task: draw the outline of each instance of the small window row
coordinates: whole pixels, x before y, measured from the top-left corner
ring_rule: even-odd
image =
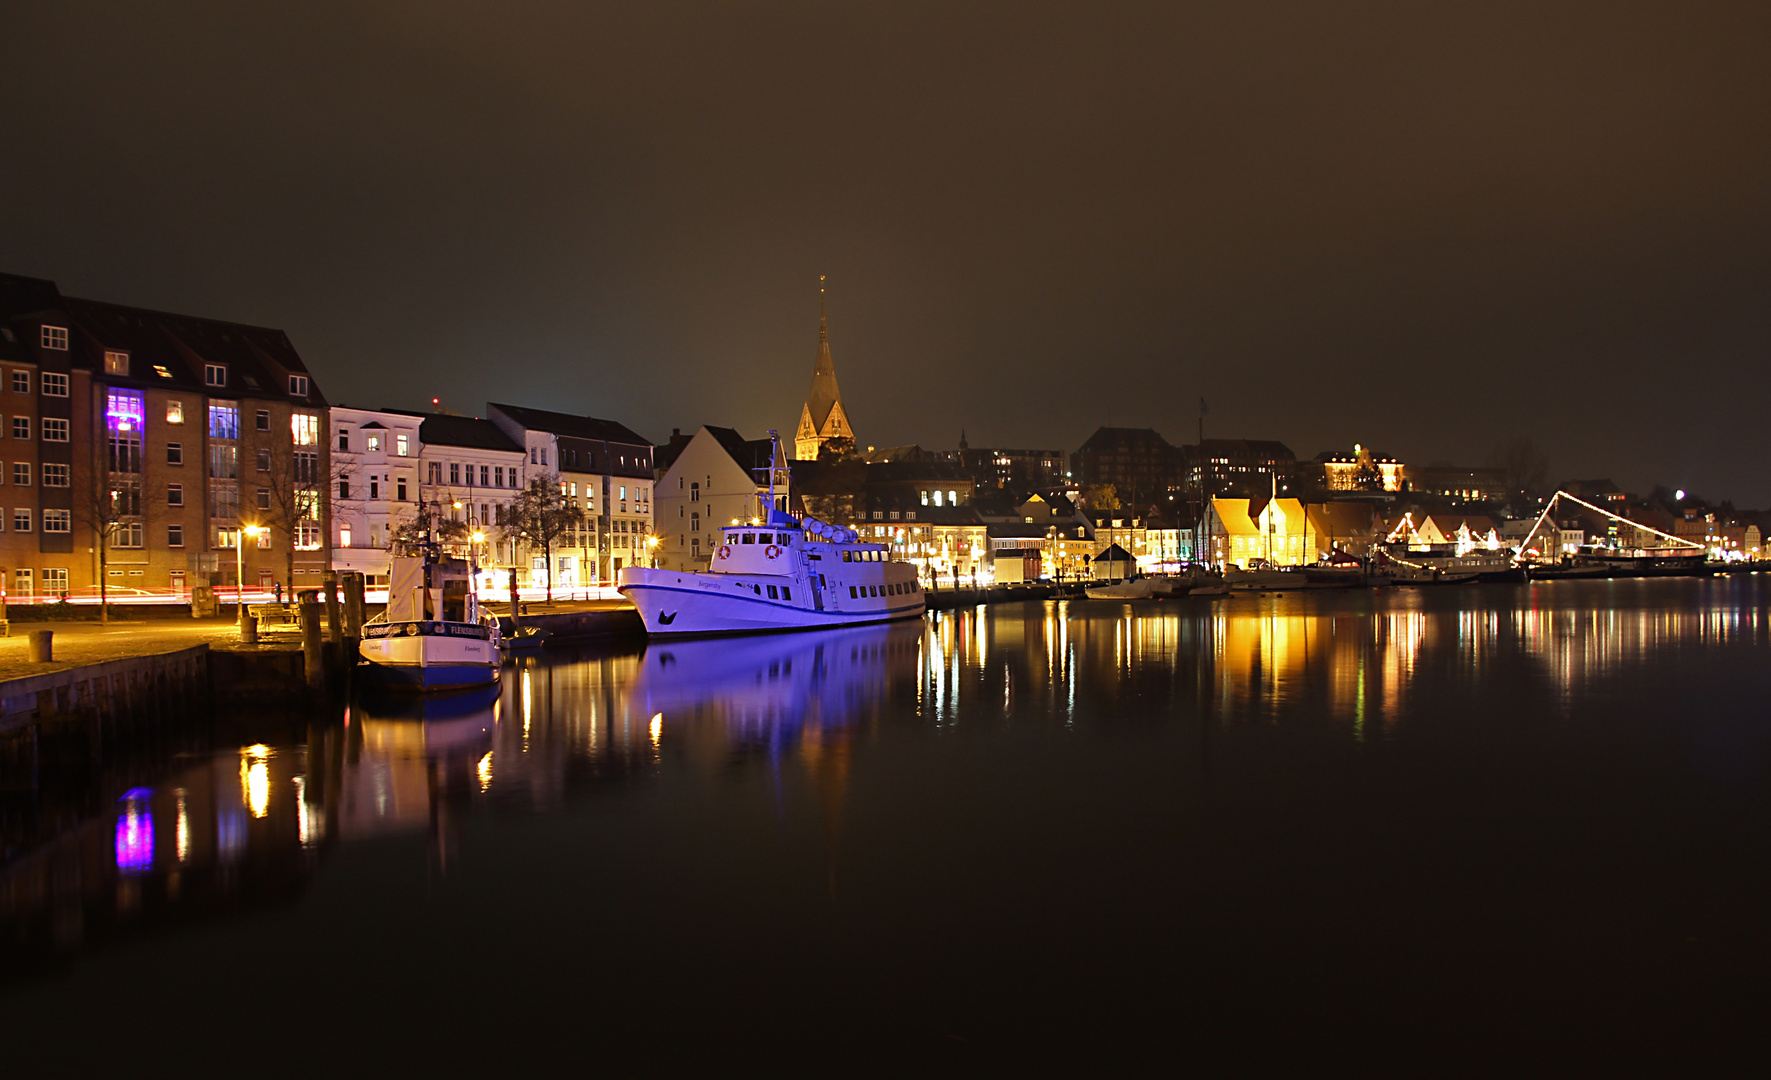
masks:
[[[792,601],[791,588],[784,585],[778,588],[774,585],[767,585],[766,594],[769,599]],[[764,586],[753,583],[752,588],[755,594],[759,596],[764,596]]]
[[[851,599],[908,594],[913,588],[912,584],[907,582],[900,582],[883,585],[849,586]]]
[[[763,532],[759,533],[746,532],[741,534],[732,534],[737,538],[727,541],[731,543],[738,543],[747,545],[756,544],[774,544],[785,546],[790,545],[795,534],[786,532],[780,533]]]

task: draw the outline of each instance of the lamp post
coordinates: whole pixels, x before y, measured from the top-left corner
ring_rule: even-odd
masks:
[[[237,608],[237,621],[243,632],[245,621],[245,612],[243,602],[244,579],[243,574],[243,560],[244,540],[246,536],[256,537],[264,531],[262,527],[251,524],[240,529],[236,538],[237,570],[236,586]]]
[[[659,542],[659,537],[655,535],[647,535],[644,541],[648,556],[648,563],[651,569],[656,569],[656,552]]]

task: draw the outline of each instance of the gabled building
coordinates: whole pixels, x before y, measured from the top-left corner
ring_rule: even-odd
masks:
[[[418,420],[421,474],[417,501],[437,519],[457,520],[483,536],[477,553],[485,580],[494,588],[507,585],[509,569],[520,569],[519,586],[544,584],[545,574],[525,563],[521,546],[503,535],[500,527],[523,484],[527,456],[522,446],[489,420],[441,413],[402,413],[396,410],[384,410]]]
[[[769,509],[770,475],[774,444],[771,439],[745,440],[735,429],[702,425],[691,437],[674,430],[670,443],[655,449],[658,567],[667,569],[702,570],[709,568],[720,526],[761,517]],[[785,461],[774,472],[775,509],[788,510],[794,497],[791,472]]]
[[[1201,541],[1206,560],[1218,565],[1233,564],[1246,568],[1261,563],[1272,566],[1293,566],[1314,562],[1316,555],[1315,540],[1302,503],[1294,498],[1216,498],[1208,501],[1201,531]]]
[[[183,592],[197,584],[233,587],[243,564],[246,588],[317,588],[328,564],[326,402],[286,334],[279,330],[63,296],[52,281],[0,274],[0,404],[7,440],[0,472],[0,556],[11,597],[96,595],[98,582],[126,590]],[[241,551],[242,529],[253,529]]]

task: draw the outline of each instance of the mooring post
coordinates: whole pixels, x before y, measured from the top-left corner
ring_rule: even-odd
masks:
[[[365,576],[360,572],[346,572],[341,577],[344,605],[345,632],[346,638],[353,641],[360,640],[362,636],[362,628],[365,621]]]
[[[29,658],[32,663],[47,663],[53,661],[53,631],[45,630],[34,630],[29,632],[28,638]]]
[[[520,606],[517,582],[517,572],[513,566],[508,572],[512,627],[513,637],[520,624]]]
[[[339,574],[333,570],[326,570],[323,577],[325,593],[327,628],[327,640],[334,645],[341,643],[343,635],[343,623],[341,606],[339,600]]]
[[[240,642],[244,645],[256,645],[258,641],[258,618],[249,614],[240,623]]]
[[[306,685],[317,692],[325,687],[325,645],[322,634],[322,604],[307,602],[301,605],[301,623]]]

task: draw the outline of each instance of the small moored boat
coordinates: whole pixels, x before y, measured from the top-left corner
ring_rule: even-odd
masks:
[[[469,561],[441,555],[433,542],[417,556],[396,556],[391,559],[388,609],[364,625],[359,653],[373,679],[386,686],[422,691],[482,686],[498,680],[502,661],[502,643],[497,621],[481,611],[478,595],[473,588]]]

